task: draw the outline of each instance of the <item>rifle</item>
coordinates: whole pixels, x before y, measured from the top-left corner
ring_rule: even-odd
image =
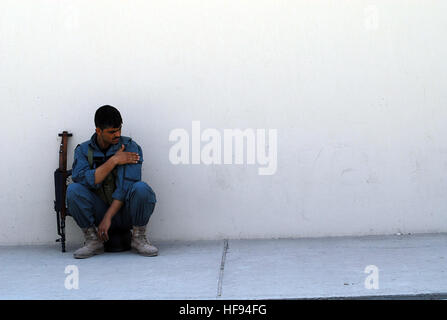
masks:
[[[65,217],[69,214],[68,209],[66,206],[66,199],[67,181],[68,177],[72,175],[72,170],[67,170],[67,147],[68,137],[72,137],[72,134],[65,131],[57,135],[62,138],[59,150],[59,168],[56,169],[54,173],[55,185],[55,195],[54,208],[56,212],[57,218],[57,231],[60,238],[55,240],[57,242],[61,242],[62,248],[62,252],[65,252]]]

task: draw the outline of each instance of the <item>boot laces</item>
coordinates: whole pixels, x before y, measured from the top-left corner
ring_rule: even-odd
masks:
[[[143,232],[136,232],[134,236],[135,238],[136,239],[137,239],[146,243],[150,244],[150,243],[147,238],[145,233]]]

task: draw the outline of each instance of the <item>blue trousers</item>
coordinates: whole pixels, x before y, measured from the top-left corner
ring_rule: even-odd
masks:
[[[133,226],[143,226],[147,224],[154,210],[155,204],[154,199],[155,195],[151,187],[143,181],[139,181],[134,183],[127,193],[122,207],[115,215],[112,219],[111,229],[129,229]],[[66,198],[69,212],[80,228],[87,228],[94,225],[98,226],[104,217],[109,205],[87,187],[78,183],[72,183],[67,187]]]

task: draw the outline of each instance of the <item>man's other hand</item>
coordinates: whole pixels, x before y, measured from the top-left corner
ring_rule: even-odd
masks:
[[[124,149],[124,145],[121,145],[121,148],[117,151],[113,157],[116,165],[131,164],[135,164],[139,162],[140,157],[138,153],[130,152],[125,152]]]
[[[108,229],[110,228],[111,224],[111,219],[106,216],[105,216],[98,227],[98,238],[103,241],[108,241],[109,237],[108,236]]]

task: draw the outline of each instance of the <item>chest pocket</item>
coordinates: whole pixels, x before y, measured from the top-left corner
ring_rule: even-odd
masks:
[[[103,201],[109,205],[111,205],[111,204],[113,200],[112,195],[116,188],[116,186],[117,168],[115,167],[106,177],[99,188],[93,190]],[[93,157],[93,149],[89,146],[87,155],[90,168],[93,169],[94,160]]]

